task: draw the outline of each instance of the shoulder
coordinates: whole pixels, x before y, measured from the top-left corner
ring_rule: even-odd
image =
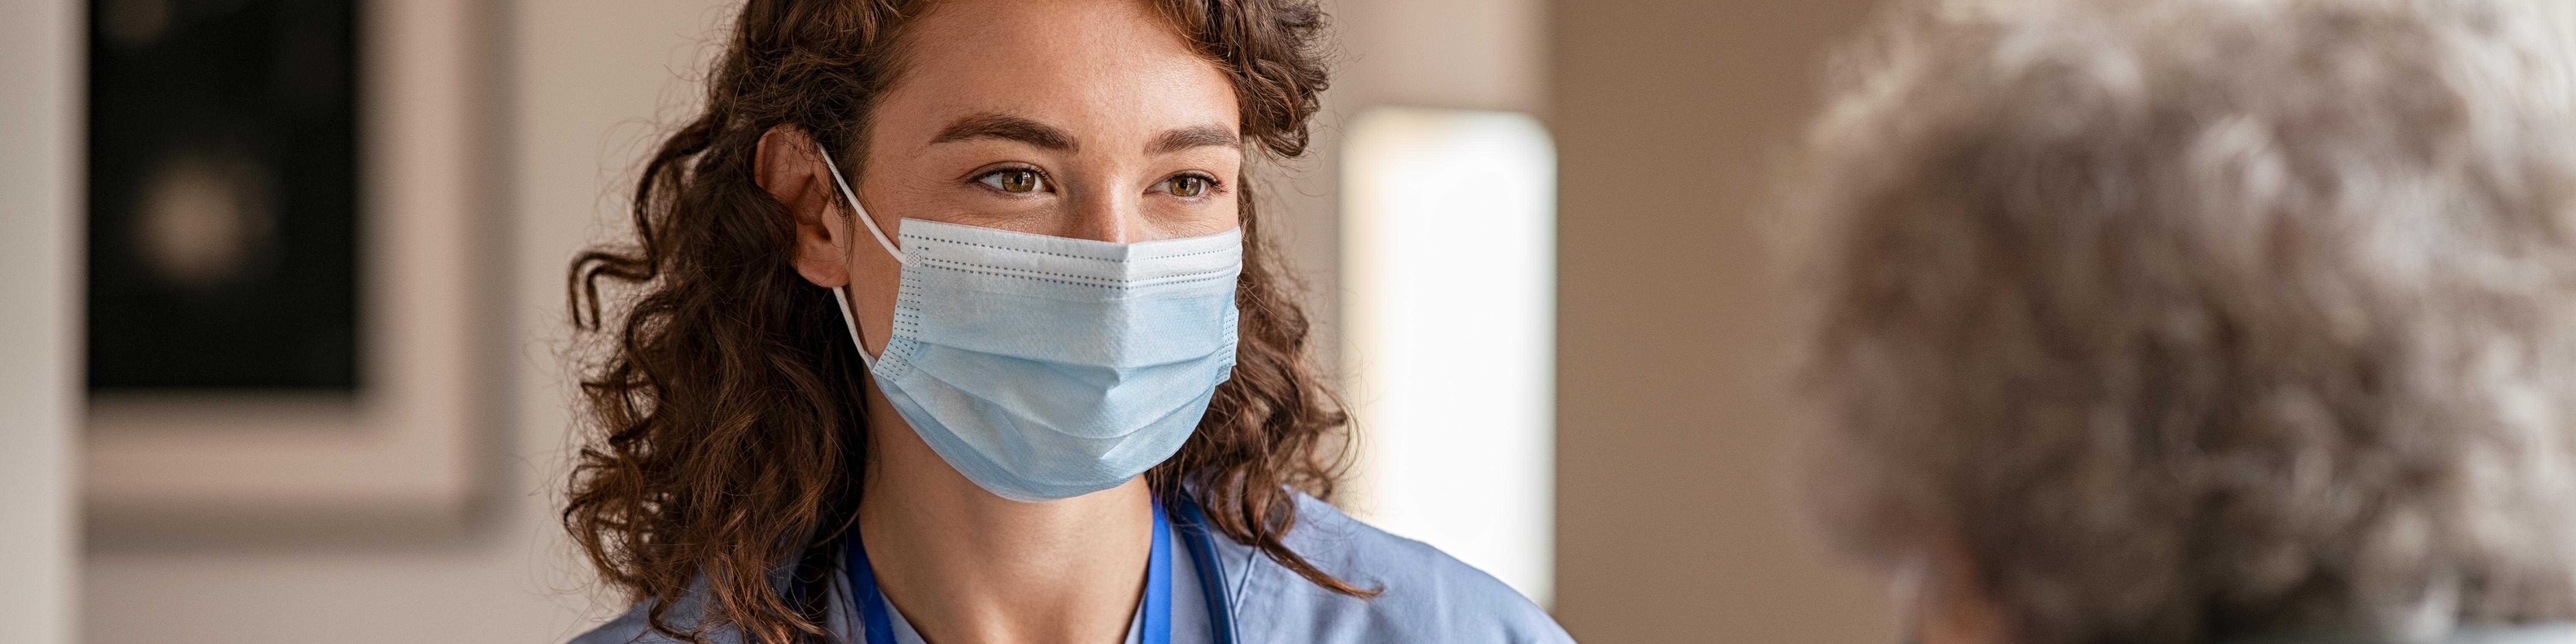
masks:
[[[682,644],[687,641],[650,628],[650,611],[659,602],[647,600],[635,604],[627,612],[572,639],[568,644]],[[709,590],[702,580],[670,605],[662,621],[671,628],[684,633],[699,627],[706,615]],[[853,618],[849,614],[840,588],[848,582],[835,573],[831,584],[825,584],[826,604],[835,608],[825,612],[825,629],[836,634],[846,633]],[[709,629],[703,636],[703,644],[740,644],[744,639],[739,630],[727,626]],[[774,582],[784,590],[786,582],[783,568]]]
[[[1322,501],[1299,493],[1297,522],[1282,542],[1318,568],[1357,587],[1382,591],[1374,598],[1350,597],[1319,587],[1255,549],[1221,538],[1213,540],[1226,564],[1228,583],[1238,586],[1233,594],[1238,632],[1244,642],[1572,642],[1569,636],[1543,610],[1501,581],[1426,544],[1392,535],[1348,516]]]
[[[677,644],[682,641],[650,628],[649,611],[657,602],[648,600],[638,603],[625,613],[571,640],[568,644]],[[665,623],[684,632],[694,626],[703,616],[698,605],[702,595],[694,588],[689,595],[673,605],[664,617]],[[735,644],[740,640],[736,633],[726,630],[707,634],[707,644]]]

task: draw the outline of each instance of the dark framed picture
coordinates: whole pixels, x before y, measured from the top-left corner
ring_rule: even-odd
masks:
[[[88,391],[99,394],[252,391],[350,395],[359,387],[360,135],[357,0],[90,0],[95,34],[89,43],[86,375]]]
[[[218,530],[306,529],[318,524],[364,525],[400,531],[459,525],[477,493],[474,457],[493,370],[473,350],[488,333],[486,272],[503,261],[488,239],[489,87],[479,3],[435,0],[90,0],[86,355],[87,411],[85,498],[93,542]]]

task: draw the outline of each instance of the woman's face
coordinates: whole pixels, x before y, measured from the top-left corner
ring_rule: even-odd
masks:
[[[1195,51],[1169,21],[1141,0],[952,0],[938,3],[907,29],[905,65],[872,113],[856,190],[868,214],[890,234],[898,234],[903,220],[927,220],[1053,236],[1125,243],[1218,234],[1239,227],[1237,191],[1242,163],[1237,106],[1230,77]],[[841,200],[810,141],[788,127],[772,130],[760,143],[758,181],[797,217],[796,270],[819,287],[849,287],[857,322],[871,354],[883,350],[902,266],[842,216]]]
[[[891,233],[897,218],[929,220],[1030,233],[1124,243],[1215,234],[1238,227],[1236,188],[1242,163],[1236,103],[1229,77],[1193,50],[1167,19],[1139,0],[960,0],[938,4],[910,28],[907,65],[872,115],[861,187],[863,203]]]

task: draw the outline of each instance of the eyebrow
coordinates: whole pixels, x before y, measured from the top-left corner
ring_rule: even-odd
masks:
[[[932,139],[931,144],[983,139],[994,139],[1016,141],[1051,150],[1070,151],[1077,147],[1072,137],[1061,129],[1027,118],[1003,113],[982,113],[961,118],[944,128]],[[1198,125],[1167,131],[1146,148],[1147,154],[1160,154],[1200,147],[1240,148],[1240,138],[1229,129],[1214,125]]]
[[[1213,125],[1199,125],[1168,131],[1147,148],[1147,154],[1160,154],[1200,147],[1215,147],[1240,148],[1240,141],[1236,134],[1225,128]]]
[[[1007,114],[988,113],[963,117],[946,127],[932,140],[932,144],[981,139],[995,139],[1016,141],[1051,150],[1068,151],[1076,147],[1071,136],[1059,129],[1027,118]]]

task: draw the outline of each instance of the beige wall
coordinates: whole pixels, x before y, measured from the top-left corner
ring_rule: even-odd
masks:
[[[73,2],[0,2],[0,102],[0,314],[0,629],[0,639],[31,644],[69,644],[74,641],[75,537],[72,442],[77,391],[79,228],[78,143],[79,21]]]
[[[1888,640],[1891,628],[1877,594],[1855,574],[1827,563],[1800,533],[1783,487],[1786,412],[1780,402],[1787,371],[1784,289],[1751,215],[1771,153],[1789,142],[1814,101],[1823,45],[1852,31],[1866,13],[1864,0],[1570,0],[1556,3],[1550,20],[1552,120],[1560,153],[1559,269],[1558,616],[1575,636],[1592,644],[1644,642],[1871,642]]]
[[[1323,0],[1333,23],[1334,75],[1321,112],[1314,118],[1309,155],[1264,174],[1265,207],[1276,206],[1277,213],[1265,215],[1294,268],[1305,279],[1318,363],[1337,369],[1340,362],[1340,296],[1339,155],[1346,125],[1371,106],[1400,106],[1545,112],[1544,31],[1540,25],[1548,0]]]
[[[493,294],[513,325],[511,338],[489,350],[505,353],[516,395],[495,468],[505,476],[482,525],[466,538],[362,545],[101,552],[84,559],[83,624],[87,641],[103,644],[559,642],[615,610],[579,593],[586,577],[553,521],[568,415],[552,342],[561,335],[562,271],[575,247],[607,229],[598,225],[616,213],[629,167],[665,118],[680,118],[703,40],[726,0],[532,0],[497,3],[502,32],[491,41],[506,62],[503,165],[494,169],[505,193],[499,213],[514,262],[509,292]]]

